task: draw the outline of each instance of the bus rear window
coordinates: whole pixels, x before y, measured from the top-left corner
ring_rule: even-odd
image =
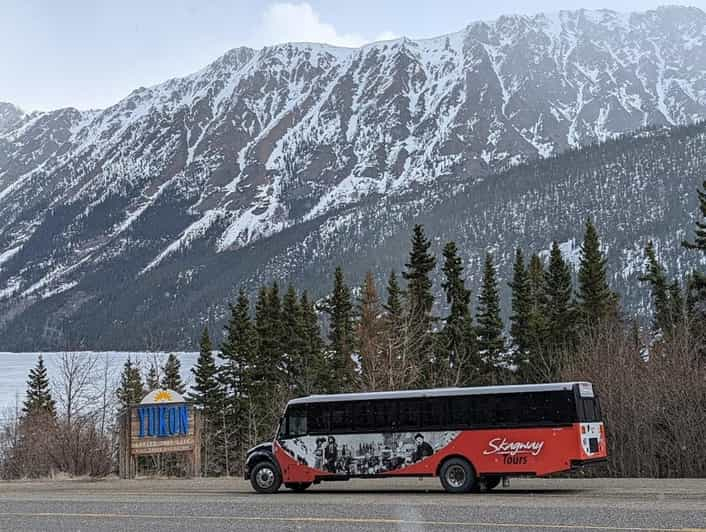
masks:
[[[597,397],[589,398],[583,398],[578,399],[578,411],[579,421],[584,422],[601,422],[601,416],[600,405]]]

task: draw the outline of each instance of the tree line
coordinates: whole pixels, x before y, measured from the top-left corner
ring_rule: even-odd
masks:
[[[285,290],[276,282],[260,287],[254,302],[243,289],[229,307],[230,315],[221,340],[215,347],[208,329],[203,329],[192,385],[185,396],[203,411],[203,473],[209,475],[240,474],[246,449],[271,437],[286,402],[293,397],[319,393],[543,382],[565,379],[592,380],[601,395],[608,435],[610,461],[601,473],[613,475],[656,476],[706,476],[706,460],[700,452],[701,430],[706,420],[706,274],[694,270],[684,279],[669,278],[651,241],[646,244],[644,272],[640,279],[653,301],[652,321],[647,329],[621,309],[620,298],[609,286],[608,265],[596,226],[587,219],[577,265],[568,262],[555,241],[547,257],[517,249],[510,281],[511,310],[507,324],[502,318],[499,280],[491,251],[485,254],[480,291],[475,297],[467,286],[463,256],[453,240],[445,244],[440,259],[430,252],[431,242],[421,225],[414,226],[404,271],[390,271],[382,291],[370,272],[358,288],[348,285],[343,267],[335,268],[328,296],[315,300],[308,292],[289,285]],[[28,442],[41,439],[32,427],[66,424],[68,410],[58,419],[40,358],[30,377],[25,405],[10,446],[4,451],[5,463]],[[149,391],[163,387],[185,392],[177,356],[171,354],[162,368],[151,365],[144,381],[139,366],[127,359],[115,395],[120,409],[136,403]],[[706,181],[698,193],[700,213],[693,240],[683,242],[684,247],[706,256]],[[442,271],[441,301],[435,300],[432,275],[437,266]],[[88,425],[97,426],[95,414]]]
[[[682,385],[677,376],[690,371],[693,387],[680,393],[686,409],[705,422],[704,335],[706,310],[705,275],[695,270],[685,280],[669,279],[650,241],[645,248],[645,270],[641,280],[650,291],[655,313],[648,331],[621,310],[619,295],[609,288],[608,266],[596,226],[587,219],[576,272],[554,241],[547,258],[517,248],[511,281],[511,312],[508,324],[502,319],[498,280],[492,253],[485,254],[480,291],[475,299],[466,285],[463,257],[453,240],[444,246],[440,260],[430,252],[431,242],[420,224],[413,229],[407,263],[400,274],[391,270],[382,292],[370,271],[359,288],[348,286],[342,266],[335,269],[329,294],[319,301],[290,285],[283,291],[277,282],[261,287],[253,307],[244,290],[230,307],[230,317],[217,356],[207,328],[203,330],[190,399],[204,411],[209,455],[203,463],[207,474],[239,472],[246,449],[271,436],[287,400],[307,394],[457,386],[545,382],[568,378],[592,378],[598,388],[620,389],[624,375],[613,372],[621,354],[639,369],[640,387],[636,387],[631,401],[658,385],[665,390]],[[629,420],[620,421],[628,396],[606,402],[605,413],[611,432],[611,445],[618,449],[631,429]],[[698,191],[703,221],[697,222],[695,240],[683,246],[706,254],[706,200],[703,191]],[[663,468],[663,457],[652,456],[654,475],[706,473],[704,462],[694,464],[696,453],[691,451],[691,473],[683,468]],[[610,462],[609,474],[645,474],[636,459]],[[696,419],[675,414],[681,428],[665,435],[665,441],[682,441]],[[435,301],[431,272],[441,267],[443,301]],[[601,345],[608,341],[625,341],[615,348],[615,358],[601,359]],[[654,436],[666,422],[661,414],[645,422]],[[655,369],[666,356],[670,362],[670,376]],[[645,450],[637,443],[631,454],[638,457]]]

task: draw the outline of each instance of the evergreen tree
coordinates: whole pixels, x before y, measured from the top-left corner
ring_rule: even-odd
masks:
[[[438,384],[453,386],[469,385],[477,380],[481,372],[474,332],[470,304],[471,292],[465,286],[462,262],[455,242],[448,242],[443,249],[444,263],[442,269],[444,276],[442,285],[446,298],[446,302],[449,306],[449,313],[445,320],[437,342],[437,358],[440,364],[438,379]]]
[[[163,369],[163,374],[160,386],[164,389],[170,389],[182,394],[185,392],[185,387],[182,381],[180,373],[181,366],[178,358],[174,353],[170,353],[168,356]]]
[[[372,272],[367,272],[361,291],[361,295],[358,306],[359,320],[357,324],[357,346],[360,357],[362,380],[365,389],[372,391],[379,390],[384,379],[382,376],[384,372],[384,363],[382,349],[382,333],[383,329],[382,308]]]
[[[578,274],[578,306],[582,323],[586,327],[590,327],[603,320],[617,316],[617,296],[610,290],[607,279],[606,260],[600,248],[600,242],[598,234],[592,222],[587,220],[585,235],[581,250],[580,268]]]
[[[422,225],[416,224],[414,228],[411,242],[412,246],[405,272],[403,272],[403,277],[407,282],[407,295],[410,313],[425,326],[429,326],[431,319],[431,312],[433,304],[432,282],[430,276],[436,264],[436,259],[429,251],[431,243],[426,237]]]
[[[222,391],[218,376],[218,370],[208,330],[205,326],[201,336],[199,354],[196,364],[191,370],[194,377],[194,383],[187,397],[192,402],[202,409],[204,417],[212,424],[217,422],[222,408]]]
[[[539,255],[535,254],[531,257],[528,269],[528,281],[531,304],[528,327],[528,339],[531,350],[534,357],[545,349],[547,342],[547,299],[545,283],[546,274],[543,263]]]
[[[243,393],[242,384],[244,367],[254,362],[257,345],[257,341],[254,329],[250,316],[250,304],[246,292],[241,288],[235,305],[229,305],[230,317],[225,329],[225,338],[221,345],[221,358],[223,362],[219,368],[218,377],[223,390],[231,404],[231,410],[233,410],[234,404]]]
[[[256,342],[256,347],[251,358],[243,363],[240,386],[243,396],[242,404],[247,420],[249,443],[253,444],[272,435],[281,411],[281,403],[286,401],[292,394],[285,352],[282,302],[279,291],[279,285],[275,282],[269,287],[262,287],[256,300],[254,327]]]
[[[354,343],[353,307],[350,290],[345,282],[342,268],[338,266],[335,271],[333,290],[321,309],[330,317],[329,334],[332,376],[331,380],[332,392],[352,391],[356,385],[356,376],[352,358]]]
[[[308,292],[303,291],[299,305],[301,320],[303,343],[303,351],[305,358],[304,376],[301,389],[301,395],[307,395],[323,392],[329,388],[330,373],[325,356],[318,315],[314,303],[309,300]]]
[[[241,288],[235,305],[229,305],[230,317],[225,329],[225,337],[221,345],[221,358],[223,362],[218,370],[218,378],[223,396],[223,407],[215,436],[217,452],[226,474],[235,471],[245,450],[255,444],[258,440],[257,428],[251,412],[248,394],[251,383],[246,369],[255,363],[257,348],[257,338],[250,316],[250,304],[246,292]]]
[[[205,327],[201,335],[198,358],[196,364],[190,371],[194,376],[194,382],[187,397],[202,412],[202,425],[201,448],[203,473],[207,475],[211,473],[221,473],[225,471],[223,441],[223,429],[224,397],[211,341],[207,328]]]
[[[706,180],[703,183],[703,190],[697,190],[697,196],[699,203],[699,207],[701,219],[696,221],[695,238],[693,242],[685,241],[682,243],[685,248],[699,250],[706,253]]]
[[[160,387],[159,382],[159,378],[157,366],[153,362],[150,366],[149,371],[147,375],[145,384],[148,392],[154,391]]]
[[[532,307],[532,300],[528,272],[524,261],[524,257],[521,249],[517,247],[513,269],[513,278],[509,285],[511,289],[512,313],[510,317],[510,331],[517,353],[515,358],[515,362],[521,372],[521,366],[527,363],[527,354],[530,348],[529,330]]]
[[[478,349],[485,362],[485,381],[496,384],[502,381],[503,372],[500,366],[502,354],[504,349],[503,326],[500,313],[500,305],[495,268],[491,254],[487,253],[485,259],[482,286],[478,301],[477,319]]]
[[[654,329],[666,333],[671,329],[672,321],[672,307],[670,301],[670,292],[666,275],[662,266],[657,259],[654,247],[653,242],[649,241],[645,248],[645,255],[647,263],[645,273],[640,277],[640,281],[649,283],[651,288],[654,311],[653,325]]]
[[[574,315],[572,299],[573,288],[572,283],[571,269],[562,256],[558,243],[554,241],[551,248],[549,263],[545,276],[544,290],[546,299],[547,338],[550,349],[557,350],[564,346],[571,344],[574,333]]]
[[[140,402],[145,394],[140,371],[139,366],[133,363],[129,356],[124,365],[121,375],[121,381],[116,393],[118,399],[122,410]]]
[[[47,370],[44,364],[42,355],[40,353],[36,366],[30,370],[27,385],[26,398],[23,405],[23,415],[47,414],[52,417],[56,416],[55,403],[52,398]]]
[[[434,345],[432,331],[432,309],[434,301],[432,290],[432,281],[430,275],[435,268],[436,258],[429,251],[431,244],[430,240],[426,238],[422,224],[414,227],[411,242],[411,249],[403,276],[407,282],[406,297],[408,317],[408,326],[407,337],[415,339],[415,349],[413,355],[418,377],[417,381],[411,384],[415,387],[428,387],[434,385]]]
[[[706,322],[706,273],[694,270],[691,275],[687,285],[688,303],[692,320],[696,320],[698,327],[703,329]],[[684,241],[682,244],[686,248],[700,251],[706,255],[706,180],[703,183],[703,190],[697,190],[697,195],[699,203],[700,220],[696,220],[695,237],[693,242]]]
[[[283,371],[284,359],[282,308],[278,285],[275,281],[270,288],[264,288],[260,291],[255,310],[255,328],[257,335],[257,352],[254,360],[247,368],[251,381],[250,386],[267,387],[277,387],[285,380]]]
[[[282,301],[282,334],[281,343],[283,347],[285,376],[290,392],[293,397],[304,395],[303,389],[307,387],[306,382],[307,360],[308,356],[305,345],[303,315],[295,288],[290,285]]]

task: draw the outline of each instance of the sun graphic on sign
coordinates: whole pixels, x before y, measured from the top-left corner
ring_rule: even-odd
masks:
[[[171,395],[168,391],[164,390],[160,390],[155,394],[154,399],[155,402],[168,401],[172,399]]]

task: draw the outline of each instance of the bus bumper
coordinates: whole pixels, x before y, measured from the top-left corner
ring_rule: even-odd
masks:
[[[595,464],[607,462],[607,457],[596,457],[598,458],[582,459],[571,459],[571,469],[576,469]]]

